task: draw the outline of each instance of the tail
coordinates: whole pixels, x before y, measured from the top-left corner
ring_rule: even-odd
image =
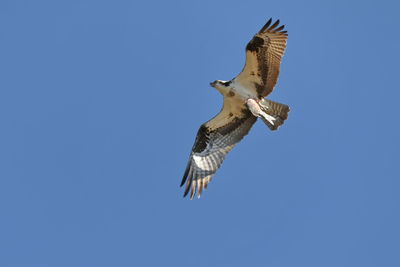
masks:
[[[288,117],[288,114],[290,110],[289,106],[282,104],[266,99],[262,99],[259,103],[260,107],[264,114],[263,113],[260,117],[268,127],[272,130],[277,130],[284,122]]]

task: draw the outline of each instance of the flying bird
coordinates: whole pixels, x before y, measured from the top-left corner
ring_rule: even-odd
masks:
[[[221,111],[213,118],[202,125],[198,131],[182,181],[181,186],[186,183],[184,197],[190,192],[190,200],[194,197],[196,192],[199,198],[231,149],[246,136],[258,117],[272,130],[277,130],[288,117],[290,108],[286,105],[265,99],[273,90],[277,82],[280,70],[281,59],[286,49],[287,31],[283,31],[285,25],[279,26],[279,20],[272,24],[271,18],[250,41],[246,47],[246,62],[241,74],[229,81],[217,80],[209,84],[223,94],[223,106]]]

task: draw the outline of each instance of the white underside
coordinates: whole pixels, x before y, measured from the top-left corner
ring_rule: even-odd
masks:
[[[250,98],[257,99],[257,96],[253,94],[253,92],[244,87],[240,84],[234,81],[233,79],[233,81],[230,87],[231,87],[236,94],[240,97],[244,99],[244,100]]]
[[[236,93],[236,95],[244,100],[250,99],[254,99],[255,100],[259,98],[250,90],[238,83],[233,80],[231,86],[230,84],[230,88]],[[259,117],[261,116],[274,126],[274,121],[277,119],[272,116],[268,115],[268,114],[261,110],[259,104],[255,101],[251,101],[249,106],[248,106],[250,110],[255,116]],[[257,104],[257,107],[253,106]]]

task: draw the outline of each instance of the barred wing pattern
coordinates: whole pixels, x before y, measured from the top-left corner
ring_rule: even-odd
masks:
[[[204,188],[206,189],[213,176],[221,165],[226,156],[229,152],[249,131],[257,119],[258,118],[254,116],[247,110],[242,110],[241,114],[234,116],[222,126],[216,129],[211,126],[221,119],[220,113],[221,114],[225,113],[222,111],[214,118],[200,127],[193,147],[187,167],[182,180],[181,187],[186,183],[186,187],[184,197],[191,191],[190,195],[190,199],[193,199],[197,190],[199,199]]]
[[[281,59],[286,49],[287,36],[287,31],[283,31],[284,25],[277,27],[279,24],[279,19],[271,26],[272,19],[270,19],[258,33],[253,38],[246,47],[246,63],[244,68],[240,74],[234,79],[239,83],[246,88],[253,91],[259,98],[265,97],[272,92],[277,82],[279,76]]]

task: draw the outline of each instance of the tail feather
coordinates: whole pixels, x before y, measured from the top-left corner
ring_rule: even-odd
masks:
[[[288,114],[290,110],[289,106],[266,99],[263,99],[259,102],[261,110],[266,114],[262,114],[261,118],[268,127],[272,130],[277,130],[280,126],[284,124],[284,121],[288,118]]]

